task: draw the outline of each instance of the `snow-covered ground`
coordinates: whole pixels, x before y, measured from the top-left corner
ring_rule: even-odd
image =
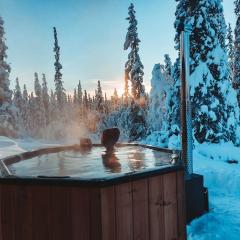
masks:
[[[205,184],[208,188],[209,192],[210,207],[210,211],[209,213],[194,221],[188,227],[188,240],[213,240],[217,239],[224,240],[240,240],[240,164],[235,164],[231,165],[226,162],[228,160],[238,160],[240,163],[240,148],[235,147],[231,144],[214,145],[205,144],[197,146],[194,151],[194,172],[204,175]],[[30,139],[22,139],[14,140],[0,136],[0,158],[15,154],[24,151],[36,149],[42,147],[57,145],[52,143]]]
[[[29,138],[25,139],[10,139],[6,137],[2,136],[0,136],[0,159],[8,156],[17,154],[25,151],[29,151],[34,150],[39,148],[43,148],[49,146],[55,146],[60,144],[50,142],[42,141],[37,141],[33,139]]]
[[[208,188],[209,192],[210,209],[209,213],[194,221],[188,227],[188,240],[213,240],[217,239],[226,240],[224,239],[233,240],[239,240],[240,238],[240,148],[235,147],[227,143],[226,144],[216,145],[209,145],[205,144],[197,146],[194,152],[194,172],[204,175],[205,184]],[[226,163],[226,160],[238,160],[239,164],[230,164]]]

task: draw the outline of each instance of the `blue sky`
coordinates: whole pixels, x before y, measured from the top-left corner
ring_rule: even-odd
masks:
[[[54,88],[54,74],[53,35],[52,26],[57,28],[61,50],[61,62],[63,66],[63,74],[64,86],[68,92],[72,92],[80,79],[84,89],[93,92],[96,87],[97,80],[102,80],[102,89],[111,95],[115,86],[121,94],[124,86],[124,65],[127,59],[128,52],[123,50],[123,45],[128,25],[126,20],[129,4],[133,2],[137,11],[138,27],[139,36],[141,40],[140,49],[140,55],[145,68],[144,82],[147,88],[150,88],[151,71],[155,63],[162,62],[164,53],[169,53],[173,61],[177,54],[174,48],[174,14],[176,5],[175,0],[136,0],[134,1],[124,0],[14,0],[0,0],[0,15],[4,18],[8,50],[8,60],[11,64],[12,69],[11,76],[11,86],[14,87],[16,77],[18,76],[21,84],[27,84],[28,90],[32,92],[33,86],[34,72],[45,73],[47,77],[49,88]],[[233,11],[233,0],[223,0],[226,22],[235,23],[235,17]]]

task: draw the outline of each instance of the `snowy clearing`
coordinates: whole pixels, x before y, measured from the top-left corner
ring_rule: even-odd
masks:
[[[221,239],[238,240],[240,235],[240,180],[240,164],[228,164],[226,160],[238,160],[240,163],[240,149],[227,142],[226,144],[216,145],[211,145],[205,144],[197,146],[194,152],[194,172],[204,175],[205,186],[208,187],[209,193],[210,212],[209,213],[194,221],[188,227],[188,240],[200,240]]]

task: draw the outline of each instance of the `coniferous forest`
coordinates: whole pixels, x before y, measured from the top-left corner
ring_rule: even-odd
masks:
[[[70,91],[74,94],[68,94],[64,86],[64,81],[67,81],[62,74],[61,55],[61,44],[58,39],[59,32],[53,26],[52,37],[53,58],[52,65],[55,70],[54,81],[56,89],[48,89],[48,80],[44,73],[33,73],[34,91],[28,91],[28,86],[21,84],[21,79],[16,78],[14,89],[10,89],[11,68],[7,60],[7,43],[3,19],[0,20],[0,115],[0,133],[8,136],[21,137],[27,136],[39,139],[45,139],[58,140],[68,135],[73,135],[78,138],[84,135],[93,134],[99,134],[103,129],[116,126],[121,130],[122,140],[126,141],[149,140],[153,139],[159,145],[167,147],[179,147],[180,141],[180,59],[171,59],[168,53],[164,55],[164,62],[153,67],[150,93],[146,92],[143,82],[144,74],[144,68],[139,51],[141,44],[138,34],[138,23],[134,6],[130,4],[126,20],[128,24],[123,50],[129,54],[125,64],[125,77],[122,81],[124,95],[119,95],[117,89],[113,89],[113,95],[109,98],[102,88],[101,81],[97,81],[95,94],[90,94],[79,79],[76,83],[76,87]],[[240,100],[240,39],[239,35],[240,19],[239,0],[235,1],[236,28],[232,29],[231,25],[225,23],[221,1],[195,1],[177,0],[177,5],[175,13],[175,48],[180,52],[180,34],[186,24],[191,30],[190,43],[190,56],[191,92],[193,128],[194,141],[200,143],[207,142],[212,143],[227,142],[231,141],[236,145],[240,144],[239,110]]]

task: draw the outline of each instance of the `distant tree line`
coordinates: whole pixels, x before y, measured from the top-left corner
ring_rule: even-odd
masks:
[[[144,72],[144,67],[139,54],[140,40],[138,36],[138,25],[134,4],[129,4],[128,15],[126,19],[129,23],[123,49],[128,52],[128,57],[125,65],[124,94],[120,97],[115,89],[112,97],[108,99],[103,92],[100,80],[96,84],[95,95],[83,90],[80,80],[71,95],[66,92],[62,78],[62,67],[60,59],[60,49],[56,27],[53,29],[54,36],[55,74],[54,78],[55,86],[54,92],[48,90],[46,75],[42,73],[41,82],[37,73],[34,74],[34,92],[28,93],[26,85],[21,89],[18,77],[13,93],[9,87],[10,66],[6,62],[7,55],[4,34],[3,20],[0,18],[0,134],[7,129],[9,133],[14,134],[46,138],[58,138],[65,135],[67,126],[80,126],[90,133],[99,134],[106,127],[119,127],[122,134],[122,139],[129,141],[142,140],[146,138],[151,138],[159,145],[173,148],[177,148],[180,142],[180,54],[173,62],[168,54],[164,54],[164,64],[156,64],[153,69],[151,82],[152,88],[150,94],[146,93],[143,82]],[[232,141],[235,145],[240,145],[240,123],[239,119],[240,93],[240,0],[234,2],[235,6],[236,24],[235,29],[225,23],[221,0],[212,1],[208,0],[199,1],[181,0],[176,0],[177,4],[175,15],[176,19],[174,25],[176,31],[175,40],[175,48],[180,53],[180,34],[187,25],[190,30],[190,63],[191,85],[190,95],[192,104],[193,134],[195,141],[199,143],[207,142],[216,143],[223,141]]]

